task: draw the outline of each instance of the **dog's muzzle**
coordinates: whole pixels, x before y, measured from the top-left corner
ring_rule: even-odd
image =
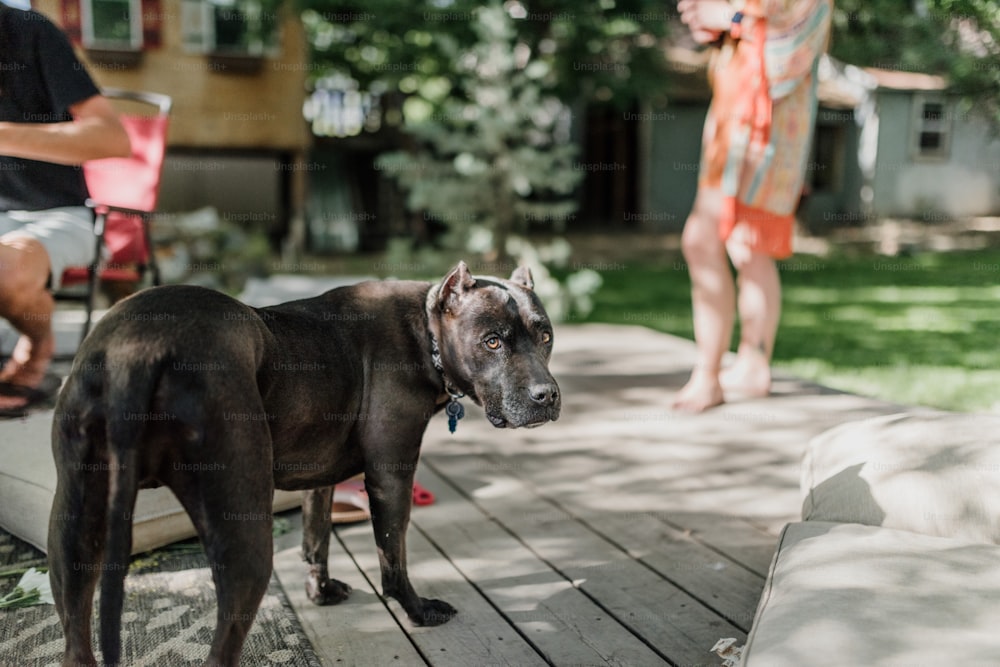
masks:
[[[561,400],[559,388],[554,382],[544,382],[530,385],[524,389],[524,393],[519,396],[516,404],[507,406],[501,411],[493,411],[487,410],[487,418],[496,428],[533,428],[558,419],[561,406]]]

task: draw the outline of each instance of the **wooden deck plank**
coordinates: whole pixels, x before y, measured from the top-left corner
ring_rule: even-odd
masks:
[[[538,496],[517,510],[530,513],[544,507],[557,524],[570,520],[572,515],[586,523],[589,531],[612,543],[731,622],[736,628],[745,633],[749,628],[764,581],[763,576],[742,564],[737,553],[731,558],[693,539],[684,532],[660,520],[660,515],[670,515],[663,511],[628,511],[629,501],[635,498],[632,487],[603,489],[599,507],[594,506],[590,494],[585,497],[586,502],[577,502],[586,482],[607,472],[607,462],[600,457],[575,457],[569,466],[567,458],[562,460],[562,473],[580,481],[571,486],[566,483],[552,489],[533,482],[538,469],[551,466],[513,465],[508,458],[487,452],[482,454],[429,455],[424,459],[459,479],[475,478],[485,485],[492,474],[476,474],[492,470],[511,472],[510,478],[529,484],[531,488],[516,491],[522,496],[533,494]],[[516,510],[511,516],[517,527],[512,529],[517,533],[538,528],[519,520]],[[586,531],[575,531],[580,539],[593,541],[594,535],[587,536]],[[620,468],[615,474],[629,475],[629,468]],[[545,498],[559,503],[559,510],[551,507]],[[476,490],[467,487],[466,492],[471,494]],[[560,510],[568,510],[569,514],[560,515]]]
[[[368,581],[348,556],[334,542],[331,546],[329,566],[330,576],[349,584],[353,589],[348,599],[337,606],[317,606],[307,599],[304,585],[305,567],[298,547],[286,549],[275,554],[274,561],[275,572],[307,635],[325,667],[413,666],[427,664],[400,626],[386,610],[385,606]],[[370,525],[366,524],[370,535]]]
[[[737,562],[762,577],[766,578],[777,545],[775,536],[743,517],[731,515],[723,515],[701,512],[673,512],[668,514],[657,515],[659,519],[681,530],[689,531],[693,538]]]
[[[411,580],[419,595],[431,599],[441,599],[460,609],[459,615],[442,625],[434,627],[414,627],[399,604],[393,600],[389,602],[389,610],[427,659],[437,666],[445,667],[478,664],[515,665],[545,665],[538,655],[461,575],[419,531],[411,527],[408,534],[408,558]],[[380,573],[375,549],[370,540],[370,531],[351,528],[338,530],[338,536],[372,582],[380,582]]]
[[[749,631],[755,607],[763,589],[765,578],[745,568],[739,563],[695,541],[686,533],[664,523],[656,517],[644,513],[627,515],[603,513],[581,516],[591,528],[670,581],[719,614],[745,633]]]
[[[756,550],[750,557],[732,548],[727,554],[694,538],[692,530],[680,527],[670,521],[671,513],[664,511],[613,511],[617,507],[626,506],[632,491],[628,488],[603,490],[604,504],[596,510],[591,503],[575,503],[576,494],[561,495],[532,483],[532,467],[511,468],[526,487],[517,491],[522,496],[534,496],[530,501],[553,516],[553,522],[540,517],[535,524],[550,523],[560,527],[573,518],[584,524],[588,530],[648,567],[728,620],[743,632],[748,631],[763,585],[765,575],[744,564],[744,559],[753,559],[756,564],[762,555]],[[604,464],[596,457],[591,461],[577,462],[575,471],[580,480],[590,479],[605,472]],[[536,526],[520,521],[516,511],[510,515],[516,524],[515,531],[523,537],[524,528],[537,534]],[[492,454],[481,456],[498,468],[507,465],[504,460]],[[463,457],[437,457],[431,461],[461,461]],[[577,531],[577,541],[587,541],[589,537]],[[518,510],[531,512],[522,501]],[[759,537],[748,527],[754,540]],[[770,548],[773,554],[773,537]]]
[[[421,468],[421,477],[425,486],[438,496],[434,506],[415,508],[410,534],[416,531],[425,535],[448,556],[454,566],[551,664],[659,665],[667,663],[599,606],[595,604],[569,581],[530,551],[522,543],[427,468]],[[411,558],[411,572],[416,585],[422,578],[417,578]],[[450,601],[461,610],[464,602],[456,598]],[[506,660],[509,655],[505,652],[498,657]]]
[[[712,646],[721,637],[744,638],[745,634],[666,579],[599,536],[516,480],[505,477],[500,485],[494,475],[485,472],[480,457],[453,457],[431,456],[424,459],[422,473],[431,480],[436,473],[444,478],[440,483],[450,483],[556,571],[569,580],[597,605],[636,636],[635,642],[646,643],[660,655],[675,664],[695,664],[705,661]]]

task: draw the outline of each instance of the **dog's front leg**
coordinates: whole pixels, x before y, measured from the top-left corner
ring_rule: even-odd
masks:
[[[412,500],[415,465],[405,465],[403,471],[380,469],[366,472],[366,486],[371,507],[374,533],[381,567],[383,595],[397,600],[403,607],[412,623],[418,626],[430,626],[439,625],[451,619],[457,612],[451,605],[441,600],[420,598],[414,590],[407,574],[405,537],[412,505]]]
[[[306,591],[310,600],[318,605],[332,605],[344,601],[352,590],[348,584],[328,577],[328,567],[329,545],[331,533],[331,523],[330,514],[332,505],[333,487],[326,487],[304,492],[302,509],[303,513],[303,537],[302,556],[309,566],[306,581]]]

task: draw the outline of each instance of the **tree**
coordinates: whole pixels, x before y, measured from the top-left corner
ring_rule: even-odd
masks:
[[[948,78],[954,91],[983,107],[995,121],[1000,122],[1000,6],[994,0],[929,0],[914,2],[910,0],[838,0],[835,5],[831,55],[850,64],[943,75]]]
[[[685,29],[677,23],[676,0],[601,0],[585,4],[570,0],[509,0],[502,5],[515,22],[519,41],[536,52],[544,52],[551,62],[556,94],[565,101],[587,99],[619,104],[658,95],[669,72],[664,66],[663,43],[685,38]],[[993,0],[835,0],[831,54],[844,62],[948,75],[958,91],[995,100],[1000,94],[1000,6]],[[389,0],[301,0],[317,72],[336,71],[351,75],[364,89],[399,90],[407,95],[418,92],[425,80],[452,75],[453,64],[447,59],[453,45],[470,45],[476,39],[469,20],[480,3],[467,0],[418,0],[406,3]]]
[[[424,86],[436,86],[455,73],[457,63],[452,59],[457,49],[468,48],[478,40],[471,20],[482,3],[471,0],[415,0],[404,4],[395,0],[301,0],[303,21],[310,36],[313,61],[318,74],[334,70],[351,76],[365,89],[397,90],[406,95],[422,94]],[[517,41],[535,57],[544,57],[551,65],[556,94],[566,102],[585,96],[607,101],[629,100],[660,87],[665,69],[661,42],[676,14],[676,3],[657,0],[601,0],[582,4],[571,0],[508,0],[501,5],[515,25]]]
[[[520,47],[512,18],[497,2],[477,8],[470,23],[477,40],[468,48],[442,44],[456,68],[449,92],[435,101],[416,96],[407,101],[407,129],[420,143],[416,150],[387,153],[378,161],[381,171],[396,178],[408,193],[408,208],[426,212],[447,224],[460,247],[467,247],[471,235],[476,234],[502,263],[508,259],[508,240],[513,232],[524,231],[531,222],[561,227],[575,210],[574,192],[583,175],[573,160],[577,151],[570,139],[570,110],[552,93],[556,79],[552,75],[551,64]]]
[[[413,140],[409,149],[381,156],[379,170],[394,177],[408,193],[408,209],[427,213],[447,224],[453,246],[481,250],[489,259],[504,265],[512,254],[533,265],[537,290],[547,291],[547,307],[566,314],[572,301],[580,306],[597,284],[593,271],[578,271],[559,288],[541,261],[546,254],[568,258],[563,245],[547,253],[511,235],[534,225],[561,231],[577,206],[575,192],[584,174],[575,160],[571,107],[590,100],[629,104],[645,89],[662,89],[663,52],[659,45],[671,15],[659,2],[633,0],[578,4],[566,1],[489,3],[424,1],[407,4],[377,0],[363,4],[315,0],[303,14],[318,71],[339,71],[357,82],[358,87],[382,94],[386,100],[403,99],[398,109],[385,109],[386,122],[398,124]]]

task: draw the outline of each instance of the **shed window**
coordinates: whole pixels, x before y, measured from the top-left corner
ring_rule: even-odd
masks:
[[[944,98],[930,98],[918,95],[914,101],[914,128],[911,146],[914,157],[919,158],[947,158],[950,150],[950,137],[952,114],[950,104]]]

